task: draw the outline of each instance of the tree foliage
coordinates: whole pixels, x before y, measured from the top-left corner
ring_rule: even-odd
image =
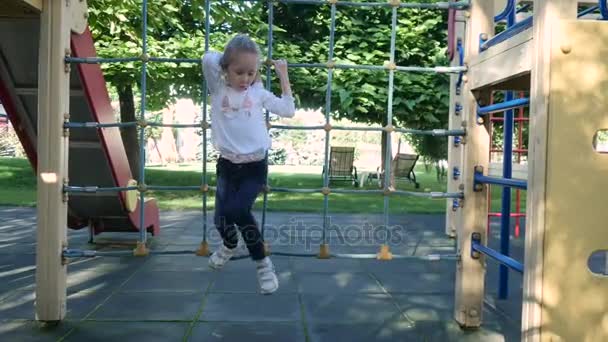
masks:
[[[285,58],[291,63],[326,63],[329,57],[330,13],[329,6],[275,3],[273,8],[274,16],[272,51],[274,58]],[[380,66],[390,59],[392,8],[337,7],[336,15],[335,40],[333,61],[337,63]],[[204,51],[204,0],[164,0],[148,2],[148,42],[149,56],[199,58]],[[392,107],[393,125],[419,129],[447,128],[448,77],[444,75],[395,72]],[[384,70],[351,70],[333,69],[330,113],[336,119],[347,118],[352,121],[371,124],[386,124],[388,108],[388,72]],[[90,23],[99,55],[104,57],[139,56],[142,50],[142,29],[141,0],[98,0],[91,2]],[[446,31],[444,11],[409,9],[399,9],[397,17],[395,64],[402,66],[431,66],[448,64],[444,56]],[[212,2],[210,42],[210,49],[221,50],[231,36],[239,32],[249,33],[267,53],[268,39],[268,4],[264,2]],[[175,96],[193,98],[196,102],[201,100],[201,69],[197,64],[148,63],[147,78],[147,110],[154,110],[162,107]],[[300,107],[325,109],[328,73],[327,68],[292,68],[289,75]],[[104,65],[106,79],[119,90],[124,83],[140,88],[141,62]],[[411,140],[420,153],[434,160],[446,158],[445,139],[421,137]],[[278,82],[274,82],[274,90],[278,92]]]

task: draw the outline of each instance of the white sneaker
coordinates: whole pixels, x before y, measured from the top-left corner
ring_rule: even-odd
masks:
[[[259,284],[260,292],[263,294],[270,294],[274,292],[278,289],[279,285],[278,279],[275,272],[274,266],[269,257],[265,257],[265,258],[257,262],[257,276]]]
[[[235,251],[228,248],[222,243],[218,250],[213,253],[209,258],[209,266],[214,269],[219,269],[223,267],[232,257]]]

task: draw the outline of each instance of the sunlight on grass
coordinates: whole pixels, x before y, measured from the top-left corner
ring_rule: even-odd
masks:
[[[0,158],[0,205],[32,206],[36,205],[36,179],[27,159]],[[320,166],[282,166],[270,165],[269,183],[271,187],[310,189],[320,189],[323,184]],[[163,167],[153,166],[146,168],[146,182],[150,185],[197,186],[203,183],[201,164],[176,164]],[[330,213],[382,213],[384,204],[383,196],[378,194],[341,194],[331,193],[329,197],[328,209]],[[298,193],[276,193],[270,192],[268,196],[267,210],[272,211],[323,212],[323,195],[319,193],[308,194]],[[195,191],[150,191],[146,196],[156,198],[162,210],[202,210],[202,193]],[[389,210],[390,214],[411,213],[444,213],[447,201],[396,195],[390,197]],[[435,171],[426,172],[422,165],[415,170],[418,180],[421,184],[421,189],[415,189],[413,185],[404,181],[398,181],[397,189],[408,191],[446,191],[446,185],[437,181]],[[492,212],[500,211],[501,190],[498,186],[492,192]],[[207,183],[214,186],[216,181],[215,174],[215,165],[210,163],[207,169]],[[336,182],[331,188],[354,189],[349,182]],[[214,195],[211,191],[207,197],[207,209],[214,210]],[[263,195],[260,195],[254,206],[254,210],[261,210],[263,206]],[[377,184],[372,182],[363,186],[361,189],[378,189]],[[525,192],[522,192],[521,209],[525,211]],[[515,191],[512,193],[512,211],[515,207]]]

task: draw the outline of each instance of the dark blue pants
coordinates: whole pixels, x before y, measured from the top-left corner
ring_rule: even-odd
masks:
[[[221,236],[226,247],[232,249],[237,246],[238,240],[235,225],[239,229],[253,260],[260,260],[265,257],[263,240],[256,220],[251,212],[254,202],[266,183],[268,169],[266,160],[248,163],[235,164],[226,159],[219,157],[216,170],[217,178],[217,187],[215,201],[215,209],[214,222]]]

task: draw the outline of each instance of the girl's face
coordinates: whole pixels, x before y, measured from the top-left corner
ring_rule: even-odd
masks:
[[[230,87],[236,90],[244,91],[255,82],[258,66],[258,54],[247,52],[242,52],[237,54],[236,54],[227,68],[227,82]]]

